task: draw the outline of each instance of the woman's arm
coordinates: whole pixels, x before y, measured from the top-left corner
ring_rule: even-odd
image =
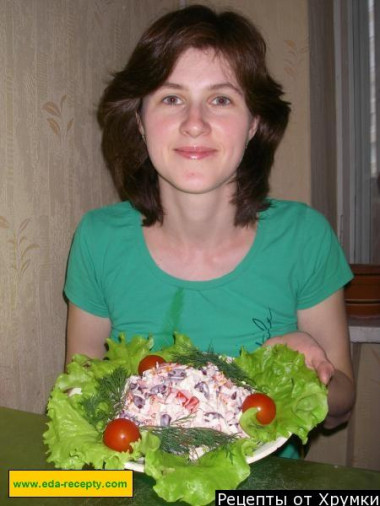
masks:
[[[333,428],[348,420],[355,401],[355,388],[350,350],[350,345],[343,290],[339,290],[325,300],[313,307],[298,312],[299,329],[310,334],[325,352],[328,359],[333,365],[335,370],[328,385],[328,395],[329,413],[324,424],[326,428]]]
[[[110,336],[111,328],[110,320],[107,318],[102,318],[86,312],[69,302],[67,329],[67,337],[66,360],[66,364],[69,363],[73,355],[78,353],[85,354],[92,358],[103,358],[105,353],[105,341]]]
[[[290,347],[304,353],[306,364],[310,367],[315,369],[322,382],[328,385],[328,400],[329,412],[324,424],[325,428],[333,428],[348,420],[355,400],[355,389],[350,352],[350,346],[343,291],[339,290],[320,303],[310,308],[297,311],[299,332],[291,333],[278,338],[269,339],[265,344],[275,344],[279,342],[286,343]]]

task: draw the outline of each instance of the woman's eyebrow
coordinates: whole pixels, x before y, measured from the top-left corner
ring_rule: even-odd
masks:
[[[184,89],[187,88],[179,84],[175,83],[174,83],[167,81],[168,82],[164,82],[160,87],[161,88],[181,89]]]
[[[228,82],[224,82],[222,83],[218,83],[213,85],[209,87],[209,89],[214,90],[225,88],[227,88],[231,89],[240,95],[243,96],[243,93],[241,89],[233,85],[232,83]]]
[[[241,89],[233,85],[232,83],[228,82],[220,82],[222,83],[217,83],[209,86],[206,88],[213,91],[215,90],[228,88],[234,91],[243,97],[243,93]],[[188,89],[187,86],[172,82],[168,81],[162,84],[160,88],[167,88],[179,90],[184,90]]]

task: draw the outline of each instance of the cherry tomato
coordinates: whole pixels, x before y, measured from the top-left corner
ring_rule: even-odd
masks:
[[[247,396],[242,405],[242,411],[244,412],[250,408],[257,408],[256,418],[261,425],[266,425],[272,422],[275,417],[276,413],[276,407],[275,403],[272,398],[262,393],[255,393]]]
[[[138,371],[141,376],[144,371],[156,367],[156,364],[161,364],[167,362],[160,356],[156,355],[152,354],[153,355],[148,355],[141,360],[138,367]]]
[[[117,418],[108,423],[103,434],[103,441],[105,445],[112,449],[120,452],[124,451],[131,452],[132,450],[130,443],[136,441],[141,438],[140,432],[136,424],[128,419],[121,418]]]

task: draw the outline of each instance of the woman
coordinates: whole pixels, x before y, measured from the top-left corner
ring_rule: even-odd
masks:
[[[351,279],[351,274],[335,236],[322,216],[304,204],[268,199],[268,179],[276,148],[287,125],[289,105],[281,99],[282,89],[269,75],[265,61],[265,44],[260,34],[244,17],[228,12],[217,14],[205,6],[193,6],[166,15],[151,26],[142,37],[124,70],[117,74],[106,90],[100,104],[99,117],[103,130],[103,151],[122,202],[87,214],[78,227],[71,252],[65,291],[69,300],[67,361],[76,353],[85,353],[92,357],[103,357],[105,338],[124,332],[129,336],[153,334],[157,348],[170,343],[174,330],[187,334],[197,346],[236,356],[242,346],[251,351],[258,346],[282,342],[305,354],[307,364],[316,370],[321,380],[328,385],[329,414],[325,426],[334,427],[347,420],[354,401],[354,387],[342,286]]]

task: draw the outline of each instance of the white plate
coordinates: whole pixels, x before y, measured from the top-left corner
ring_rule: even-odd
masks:
[[[289,437],[280,437],[273,441],[264,444],[257,449],[256,449],[254,453],[251,457],[247,457],[247,462],[250,464],[259,460],[269,455],[274,452],[279,448],[287,441],[288,441]]]
[[[255,450],[254,454],[246,459],[248,464],[250,464],[259,460],[260,460],[274,452],[284,444],[289,438],[284,437],[280,437],[273,441],[264,444]],[[125,468],[130,470],[142,473],[144,472],[144,459],[140,459],[137,461],[130,461],[125,464]]]

